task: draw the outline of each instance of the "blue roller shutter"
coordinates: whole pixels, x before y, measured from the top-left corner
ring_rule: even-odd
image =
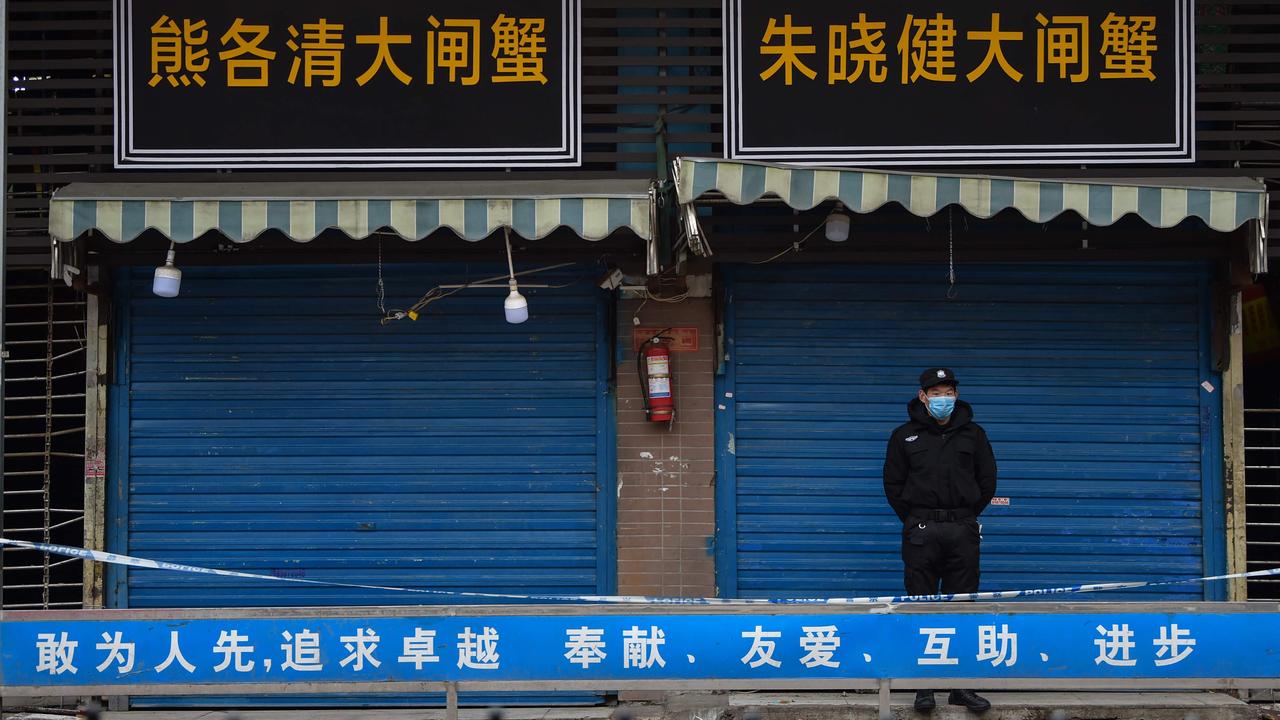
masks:
[[[982,590],[1063,586],[1083,582],[1198,576],[1221,569],[1219,393],[1217,377],[1207,363],[1207,269],[1196,265],[1032,265],[961,267],[957,298],[947,301],[944,276],[936,267],[731,267],[725,321],[728,340],[719,424],[718,567],[722,595],[745,597],[883,595],[902,593],[899,523],[883,499],[882,455],[891,429],[903,421],[921,369],[938,363],[951,366],[961,381],[961,392],[990,436],[1000,465],[999,496],[1009,498],[1009,506],[992,506],[983,517]],[[1105,595],[1109,599],[1202,599],[1207,591],[1195,584]]]
[[[290,577],[441,590],[570,595],[612,591],[612,412],[608,397],[605,302],[584,268],[537,282],[570,285],[554,289],[526,289],[533,317],[522,326],[507,325],[500,310],[505,290],[466,290],[434,304],[419,319],[380,326],[375,297],[375,267],[187,268],[180,297],[166,300],[151,295],[149,270],[122,276],[116,339],[118,364],[112,395],[112,484],[124,500],[111,507],[113,548],[149,558]],[[112,585],[118,607],[268,606],[472,603],[476,600],[145,571],[115,572]],[[410,303],[434,285],[500,274],[498,267],[388,266],[388,305]]]

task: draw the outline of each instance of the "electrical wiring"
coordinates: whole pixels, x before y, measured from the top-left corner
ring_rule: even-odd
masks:
[[[431,289],[426,294],[400,316],[393,319],[399,319],[406,316],[414,319],[424,311],[432,303],[450,296],[476,283],[467,283],[459,287],[447,290],[443,290],[438,286]],[[386,324],[386,318],[383,324]]]
[[[405,308],[396,308],[388,309],[385,304],[386,292],[383,268],[383,256],[381,239],[379,237],[377,261],[376,301],[380,316],[380,325],[385,325],[407,318],[415,321],[432,304],[466,289],[473,288],[493,287],[492,283],[514,277],[518,277],[568,267],[576,263],[564,263],[498,276],[469,281],[458,285],[438,285],[433,287],[424,294],[412,305]],[[652,293],[645,287],[645,304],[651,299],[657,302],[671,303],[684,301],[688,296],[687,291],[673,296],[664,296]],[[587,282],[589,278],[579,277],[563,283],[528,286],[553,290],[568,288]],[[659,285],[675,282],[676,278],[659,277]]]
[[[425,311],[430,304],[451,296],[463,290],[487,284],[508,277],[504,275],[464,283],[455,287],[443,288],[439,286],[433,287],[408,309],[384,311],[384,315],[380,323],[386,325],[394,321],[403,319],[407,317],[414,320]],[[546,289],[561,289],[578,283],[572,282],[559,285],[547,285]],[[516,274],[517,276],[539,271],[535,270]],[[541,268],[544,270],[553,268]]]
[[[688,298],[689,294],[686,285],[684,290],[673,295],[664,295],[662,292],[663,286],[683,286],[684,284],[679,277],[663,274],[656,277],[658,292],[652,292],[646,284],[644,290],[646,301],[650,300],[663,303],[677,303],[682,302]]]
[[[443,291],[438,286],[430,290],[412,306],[407,309],[401,309],[383,310],[383,316],[380,320],[381,325],[386,325],[394,321],[403,319],[407,317],[414,319],[431,303],[453,294],[462,288],[455,289],[448,292]]]
[[[663,296],[656,295],[647,289],[645,289],[646,301],[651,300],[662,303],[677,303],[682,302],[688,299],[689,295],[687,291],[674,296],[663,297]]]
[[[759,261],[754,261],[749,264],[755,265],[763,265],[774,261],[782,257],[791,252],[798,252],[805,242],[816,232],[820,229],[825,227],[825,222],[817,225],[808,232],[803,238],[798,241],[794,241],[787,247],[773,256],[767,259]]]
[[[426,310],[429,305],[466,289],[483,286],[501,280],[507,279],[509,275],[502,275],[470,281],[456,286],[444,287],[438,285],[430,289],[416,302],[406,309],[385,309],[383,302],[383,282],[381,268],[379,263],[379,308],[382,313],[381,324],[386,325],[407,317],[414,320]],[[562,263],[560,264],[514,273],[516,277],[568,267],[575,263]],[[580,283],[582,279],[558,285],[546,285],[546,289],[560,289]]]
[[[661,287],[665,284],[679,284],[679,278],[662,275],[656,277],[659,288],[659,293],[653,293],[647,286],[643,287],[643,300],[633,313],[632,320],[633,325],[639,324],[639,315],[649,301],[672,304],[683,302],[689,298],[689,293],[687,289],[677,294],[666,296],[661,294]]]

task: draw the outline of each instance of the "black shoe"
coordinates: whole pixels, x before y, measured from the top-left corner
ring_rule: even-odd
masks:
[[[972,711],[979,713],[985,712],[991,708],[991,703],[970,690],[952,690],[949,696],[949,704],[954,705],[963,706]]]
[[[914,708],[917,712],[924,713],[931,713],[936,707],[933,691],[922,690],[917,692],[914,704]]]

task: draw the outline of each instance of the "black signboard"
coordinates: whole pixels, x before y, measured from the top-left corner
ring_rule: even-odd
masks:
[[[726,154],[732,158],[819,164],[893,165],[1167,163],[1193,161],[1193,14],[1190,0],[725,0]]]
[[[398,0],[271,0],[267,2],[244,0],[116,0],[116,161],[122,167],[185,168],[234,167],[465,167],[564,166],[581,164],[579,0],[436,0],[428,4]]]

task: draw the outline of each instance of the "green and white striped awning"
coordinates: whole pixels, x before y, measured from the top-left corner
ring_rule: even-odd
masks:
[[[273,182],[72,184],[56,191],[50,205],[50,233],[56,241],[71,241],[92,230],[116,242],[129,242],[151,228],[181,244],[213,230],[236,242],[247,242],[272,229],[300,242],[309,241],[326,229],[337,229],[357,240],[385,228],[409,240],[419,240],[444,227],[469,241],[479,240],[506,226],[526,239],[538,239],[564,226],[587,240],[600,240],[625,227],[643,239],[651,240],[654,203],[649,181],[623,180],[551,181],[382,183],[277,183]]]
[[[1189,217],[1198,217],[1216,231],[1231,232],[1250,220],[1264,220],[1268,198],[1262,181],[1246,178],[1184,178],[1084,180],[1054,180],[985,176],[965,176],[816,168],[712,159],[680,158],[678,194],[681,203],[689,203],[716,191],[735,204],[749,204],[771,194],[795,209],[809,209],[825,201],[840,201],[852,211],[866,214],[894,201],[917,216],[930,217],[949,205],[958,205],[976,217],[987,218],[1012,207],[1033,222],[1045,222],[1067,211],[1074,211],[1095,226],[1108,226],[1128,214],[1135,214],[1154,227],[1169,228]]]

